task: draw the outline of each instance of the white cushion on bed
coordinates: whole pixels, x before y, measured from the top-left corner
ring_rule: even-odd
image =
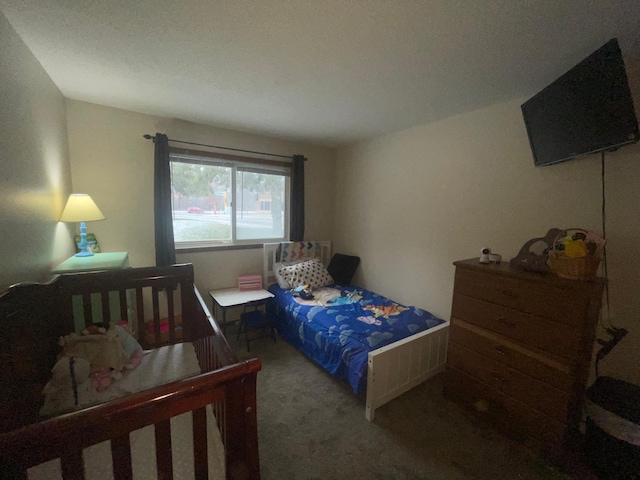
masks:
[[[287,282],[291,286],[288,288],[295,288],[302,285],[307,285],[313,289],[333,284],[334,280],[319,259],[315,258],[295,265],[291,265],[280,268],[279,273]]]
[[[272,267],[275,278],[279,286],[283,289],[290,289],[294,287],[290,283],[284,278],[280,272],[282,268],[299,264],[311,259],[298,259],[300,260],[295,260],[288,262],[275,262]]]
[[[285,289],[290,289],[291,287],[289,283],[282,276],[280,272],[280,268],[281,270],[285,265],[281,262],[277,262],[273,264],[273,270],[274,276],[280,288]]]

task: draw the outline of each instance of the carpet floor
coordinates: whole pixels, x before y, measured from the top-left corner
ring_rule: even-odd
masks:
[[[278,337],[277,344],[267,337],[253,341],[249,353],[242,338],[237,342],[235,332],[231,327],[228,336],[232,347],[240,359],[258,357],[263,364],[257,381],[258,430],[262,480],[392,479],[451,480],[542,479],[565,480],[573,477],[560,472],[523,445],[505,436],[479,421],[442,396],[442,375],[437,376],[378,409],[374,423],[367,422],[364,415],[364,398],[354,395],[347,383],[331,376],[293,347]]]

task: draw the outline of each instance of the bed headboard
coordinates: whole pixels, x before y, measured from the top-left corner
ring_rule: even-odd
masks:
[[[273,264],[277,262],[288,263],[309,258],[320,258],[325,267],[329,263],[331,256],[331,241],[304,241],[302,242],[293,242],[267,243],[263,244],[263,280],[265,289],[275,281],[273,270]]]

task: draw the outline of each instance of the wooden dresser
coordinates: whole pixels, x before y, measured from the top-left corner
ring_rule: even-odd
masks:
[[[455,262],[456,269],[444,393],[451,399],[517,438],[530,441],[549,453],[557,453],[564,443],[576,430],[580,417],[580,407],[589,368],[604,283],[601,278],[590,282],[566,280],[551,274],[545,275],[512,269],[508,263],[480,264],[477,258]]]

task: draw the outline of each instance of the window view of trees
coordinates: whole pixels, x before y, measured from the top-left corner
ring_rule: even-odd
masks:
[[[285,219],[289,209],[286,203],[286,193],[288,186],[288,178],[284,173],[264,171],[257,167],[248,168],[242,165],[221,165],[172,161],[173,216],[174,236],[176,243],[194,242],[225,243],[234,243],[245,240],[276,240],[285,238]]]

